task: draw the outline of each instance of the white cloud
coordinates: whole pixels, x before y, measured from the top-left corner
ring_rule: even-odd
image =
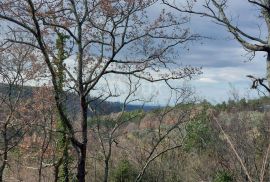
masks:
[[[198,79],[199,82],[208,83],[218,83],[218,81],[211,78],[203,77],[202,77]]]

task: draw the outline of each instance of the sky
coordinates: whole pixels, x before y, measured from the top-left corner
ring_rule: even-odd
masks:
[[[206,99],[212,103],[216,104],[227,100],[232,97],[231,91],[237,92],[240,98],[244,97],[248,99],[253,98],[258,96],[258,92],[250,89],[252,83],[245,75],[253,75],[259,77],[264,77],[266,72],[265,54],[259,53],[251,60],[248,59],[250,55],[247,55],[247,53],[243,48],[227,31],[225,27],[218,25],[208,18],[192,15],[190,23],[188,25],[192,33],[207,37],[198,41],[194,41],[188,45],[188,50],[179,48],[178,52],[179,56],[177,62],[187,65],[193,66],[202,67],[202,74],[187,82],[182,80],[172,82],[172,85],[178,86],[184,84],[188,84],[195,91],[196,95],[202,99]],[[258,18],[258,8],[251,6],[244,0],[228,0],[229,4],[226,12],[241,29],[253,35],[265,34],[266,28],[262,26],[261,32],[259,31],[258,26],[261,22]],[[152,84],[142,81],[141,86],[136,93],[136,98],[150,99],[154,95],[151,105],[166,105],[171,96],[170,89],[163,83],[156,83]],[[127,79],[120,77],[110,75],[109,82],[113,90],[116,86],[121,97],[113,98],[110,100],[122,102],[127,92]],[[160,5],[160,7],[152,9],[151,13],[156,14],[164,7]],[[108,83],[100,81],[100,88],[101,86]],[[175,15],[179,15],[177,13],[172,11]],[[199,3],[197,8],[201,8]],[[198,0],[197,2],[202,2],[202,0]]]
[[[192,81],[192,85],[196,87],[197,92],[211,102],[216,103],[227,100],[231,97],[230,90],[234,89],[239,93],[239,97],[253,98],[259,94],[254,90],[250,90],[251,82],[245,75],[253,75],[259,77],[264,77],[266,72],[266,68],[265,55],[262,53],[257,53],[255,57],[251,60],[249,60],[250,54],[248,55],[241,45],[235,40],[232,37],[227,31],[225,27],[218,25],[209,19],[196,16],[192,16],[191,21],[191,30],[204,36],[210,38],[202,40],[201,45],[195,43],[190,46],[190,51],[184,54],[182,59],[184,63],[189,63],[192,65],[201,65],[203,68],[203,74],[197,79]],[[231,16],[237,26],[252,35],[259,35],[259,30],[256,23],[260,23],[260,21],[257,17],[258,10],[253,6],[249,6],[248,1],[239,0],[235,1],[229,1],[229,5],[226,13]],[[265,27],[262,26],[262,34],[264,34]]]
[[[239,99],[243,98],[250,99],[260,96],[258,92],[255,90],[250,89],[252,82],[245,76],[252,75],[259,77],[265,77],[266,67],[265,55],[262,53],[256,53],[256,56],[251,60],[249,59],[251,55],[246,52],[243,48],[228,32],[225,27],[219,25],[207,18],[192,15],[190,23],[188,25],[192,33],[199,34],[204,37],[201,40],[193,42],[188,45],[188,49],[178,49],[179,57],[177,61],[184,65],[202,67],[202,74],[187,82],[182,80],[172,82],[172,85],[178,86],[182,84],[187,84],[194,90],[196,95],[201,99],[206,99],[211,103],[216,104],[229,99],[233,97],[232,92],[237,93]],[[245,0],[238,0],[236,1],[230,0],[226,12],[232,19],[237,26],[250,34],[258,36],[261,32],[264,36],[266,28],[262,25],[260,33],[258,27],[262,21],[262,19],[258,19],[258,11],[257,7],[251,6]],[[142,81],[141,86],[136,93],[136,97],[145,99],[150,98],[155,95],[150,104],[153,105],[166,105],[171,97],[170,89],[163,83],[156,83],[152,84]],[[110,84],[117,87],[121,96],[121,97],[110,99],[113,101],[122,101],[126,93],[127,84],[125,78],[114,76],[110,76]],[[202,9],[199,5],[196,8]],[[154,9],[153,11],[158,11],[158,9]],[[105,83],[101,81],[101,85]],[[157,12],[151,12],[154,14]]]
[[[195,88],[196,92],[201,98],[205,98],[212,103],[219,103],[227,100],[232,97],[231,91],[238,92],[240,98],[244,97],[248,99],[253,98],[258,96],[258,92],[250,89],[252,83],[245,75],[253,75],[259,77],[265,77],[266,69],[265,55],[262,53],[257,53],[255,57],[251,60],[249,60],[250,55],[243,48],[227,31],[225,27],[218,25],[209,18],[201,17],[192,15],[191,17],[190,28],[193,33],[197,33],[208,38],[205,38],[200,41],[195,42],[189,45],[189,51],[181,51],[180,61],[185,65],[202,66],[203,74],[191,81],[190,84]],[[258,11],[257,7],[251,6],[245,0],[239,0],[235,1],[229,1],[229,5],[226,11],[227,14],[231,16],[235,23],[240,28],[253,35],[265,34],[266,28],[262,26],[261,32],[259,31],[258,26],[262,21],[258,18]]]

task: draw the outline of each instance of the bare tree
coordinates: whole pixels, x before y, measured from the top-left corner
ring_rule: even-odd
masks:
[[[29,150],[35,151],[36,151],[38,157],[37,160],[37,164],[38,180],[39,182],[45,179],[45,175],[43,171],[44,169],[55,165],[58,161],[59,155],[55,161],[53,156],[57,154],[57,145],[55,150],[53,150],[54,143],[58,142],[59,143],[57,135],[59,131],[55,126],[57,122],[57,115],[55,103],[53,99],[53,93],[52,88],[43,85],[43,86],[33,91],[33,98],[32,102],[33,112],[37,119],[37,122],[34,123],[32,128],[33,134],[28,137],[34,137],[35,143],[31,144]],[[35,150],[35,145],[38,145],[39,150]],[[51,164],[45,161],[49,161],[53,159]],[[54,175],[58,177],[58,173]],[[55,152],[51,155],[52,151]]]
[[[87,133],[88,105],[91,100],[88,100],[99,82],[104,76],[109,74],[132,75],[150,82],[163,81],[167,82],[172,79],[179,79],[189,77],[199,72],[199,69],[188,67],[177,69],[171,67],[179,64],[172,60],[170,54],[174,47],[187,42],[191,40],[195,40],[198,36],[190,35],[188,30],[183,25],[189,21],[186,17],[175,19],[172,14],[162,11],[156,18],[148,17],[149,9],[154,8],[159,1],[145,0],[117,1],[93,0],[89,1],[65,0],[49,1],[27,0],[20,1],[16,0],[8,0],[0,3],[0,7],[1,11],[0,16],[1,21],[5,27],[8,42],[32,46],[36,51],[36,56],[42,57],[47,66],[55,93],[55,100],[60,117],[68,130],[70,140],[77,152],[78,159],[77,166],[77,177],[78,181],[85,181],[86,170],[85,168],[87,144],[88,142]],[[59,76],[56,71],[54,61],[56,56],[55,49],[56,29],[70,38],[66,48],[75,56],[72,67],[66,63],[63,67],[66,77],[65,81],[66,87],[72,89],[78,96],[78,100],[80,107],[80,130],[75,132],[71,119],[65,111],[65,104],[62,100],[62,91],[58,84]],[[5,41],[3,45],[9,45]]]
[[[175,90],[176,92],[176,97],[174,100],[174,107],[169,107],[169,105],[158,112],[152,122],[156,122],[156,126],[148,133],[150,139],[149,143],[149,147],[144,149],[146,152],[146,157],[143,159],[141,167],[136,179],[137,182],[142,181],[143,176],[144,176],[149,165],[159,157],[170,151],[181,148],[183,146],[183,142],[184,138],[181,132],[180,126],[190,121],[192,117],[192,112],[194,112],[193,114],[196,114],[196,110],[193,106],[196,99],[191,97],[193,96],[191,88],[187,87],[183,87],[183,88]],[[188,104],[189,106],[184,107]]]
[[[144,105],[147,101],[137,97],[136,94],[141,86],[141,80],[131,76],[132,75],[127,75],[126,90],[126,95],[123,102],[121,107],[121,111],[117,113],[114,113],[108,116],[101,115],[97,109],[99,108],[99,104],[105,100],[103,100],[90,109],[94,112],[93,122],[91,128],[93,130],[94,134],[100,143],[101,152],[103,156],[104,160],[104,177],[103,181],[106,182],[109,180],[110,161],[113,154],[112,153],[113,148],[122,146],[117,140],[126,133],[125,128],[129,122],[132,122],[136,118],[140,118],[141,116],[140,114],[136,114],[132,115],[133,114],[128,113],[127,109],[128,105],[138,101],[142,103],[142,110]],[[107,83],[108,97],[105,98],[113,97],[111,96],[118,97],[110,89],[110,87]]]
[[[192,90],[188,87],[174,88],[171,93],[178,94],[175,98],[171,97],[169,103],[173,105],[171,108],[168,104],[168,106],[155,113],[155,116],[152,116],[151,119],[147,120],[147,116],[152,114],[139,111],[127,112],[126,107],[135,101],[139,101],[147,104],[147,100],[143,100],[136,94],[140,87],[141,86],[140,81],[128,76],[127,87],[128,85],[126,96],[124,100],[121,112],[111,114],[104,116],[97,114],[91,119],[91,128],[93,131],[93,138],[99,142],[101,146],[97,149],[101,154],[104,168],[103,169],[104,174],[103,177],[103,181],[108,181],[110,168],[112,164],[111,158],[114,159],[118,157],[117,153],[128,153],[129,158],[137,158],[134,156],[138,156],[138,148],[145,152],[139,162],[139,168],[136,181],[141,181],[149,166],[153,162],[163,155],[171,151],[182,147],[182,142],[184,137],[176,137],[179,133],[180,129],[178,128],[184,123],[189,121],[191,115],[190,114],[194,100],[192,100]],[[143,128],[138,130],[131,126],[138,125],[139,122],[143,125],[146,124],[148,131],[145,137],[133,137],[139,139],[134,141],[127,139],[129,134],[136,136],[135,132],[145,132]],[[179,107],[172,107],[177,105],[184,105],[190,103],[190,107],[179,109]],[[142,142],[145,148],[142,149],[139,147]],[[152,123],[148,126],[147,122]],[[172,99],[175,103],[171,103]]]
[[[36,71],[32,70],[33,69],[28,66],[32,64],[29,57],[33,49],[28,47],[16,46],[12,45],[12,46],[5,50],[0,52],[0,77],[1,83],[0,100],[1,108],[0,112],[1,138],[1,152],[0,181],[4,181],[4,173],[5,169],[9,162],[9,152],[13,149],[18,146],[24,135],[28,130],[30,126],[32,120],[31,120],[25,116],[24,107],[27,106],[27,102],[23,102],[23,98],[27,96],[27,90],[23,87],[26,82],[34,78]]]

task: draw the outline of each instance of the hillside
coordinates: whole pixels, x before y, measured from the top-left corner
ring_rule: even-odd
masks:
[[[141,173],[147,162],[149,156],[153,158],[160,153],[165,152],[159,157],[155,158],[147,167],[144,175],[143,180],[148,182],[181,181],[189,182],[198,181],[230,182],[239,181],[245,181],[246,175],[241,172],[241,164],[237,158],[224,134],[224,131],[239,153],[240,158],[245,161],[244,164],[255,178],[260,171],[260,167],[267,150],[269,134],[269,123],[270,113],[256,110],[262,104],[267,104],[269,99],[261,98],[262,99],[247,101],[232,101],[214,106],[206,102],[193,105],[181,105],[149,111],[136,110],[131,112],[119,113],[112,113],[108,115],[98,116],[89,120],[88,138],[91,143],[88,147],[87,159],[88,165],[88,171],[87,180],[91,180],[94,175],[97,181],[102,181],[106,156],[108,151],[111,150],[109,167],[110,171],[109,176],[110,181],[120,181],[116,179],[122,178],[127,182],[135,181],[136,176]],[[37,176],[34,169],[38,169],[39,159],[43,151],[44,163],[49,165],[43,168],[44,176],[48,181],[52,180],[53,168],[49,164],[58,149],[53,141],[43,150],[39,150],[43,147],[44,138],[45,134],[41,128],[37,127],[24,137],[19,147],[10,154],[13,156],[19,155],[24,156],[20,161],[21,168],[19,173],[23,178],[34,182]],[[266,172],[265,179],[270,179],[270,173]],[[112,132],[117,125],[119,127],[112,136]],[[70,148],[72,156],[77,153]],[[171,151],[167,149],[179,146]],[[219,127],[218,122],[222,126],[223,132]],[[71,170],[72,174],[75,172]]]
[[[123,104],[120,102],[116,102],[104,101],[104,102],[98,99],[91,99],[94,100],[91,104],[92,106],[98,110],[100,114],[108,114],[116,112],[120,112],[122,110]],[[21,96],[23,99],[27,99],[33,97],[33,92],[41,88],[39,87],[25,86],[22,88],[17,87],[19,88],[14,87],[10,88],[7,84],[0,83],[0,94],[4,94],[5,95],[9,93],[10,93],[14,96],[18,94],[19,90],[21,90]],[[74,93],[68,92],[66,94],[66,101],[67,109],[71,112],[78,112],[79,108],[79,105],[77,97]],[[141,109],[145,111],[149,111],[160,108],[159,106],[148,106],[146,105],[142,107],[143,106],[138,105],[128,104],[126,107],[126,111],[132,111],[136,110]],[[89,115],[90,117],[91,113],[89,110]]]

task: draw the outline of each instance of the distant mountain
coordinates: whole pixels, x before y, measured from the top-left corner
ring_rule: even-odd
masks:
[[[99,99],[92,99],[91,106],[100,114],[109,114],[115,112],[119,112],[121,111],[123,107],[123,103],[119,102],[115,102],[105,101],[103,102]],[[34,92],[34,90],[38,89],[41,87],[24,86],[23,88],[17,86],[9,87],[9,85],[2,83],[0,83],[0,94],[4,94],[5,95],[10,93],[15,96],[17,95],[19,90],[21,91],[21,97],[27,99],[32,97]],[[70,92],[66,93],[66,102],[67,110],[74,113],[75,110],[75,113],[79,111],[79,103],[77,97],[78,96],[73,93]],[[139,110],[141,109],[145,111],[148,111],[160,108],[159,106],[145,106],[129,104],[130,105],[127,105],[125,110],[128,111]],[[89,116],[91,115],[91,111],[89,109]]]
[[[106,101],[108,102],[104,102],[104,104],[100,106],[103,108],[105,108],[106,112],[104,113],[107,114],[114,112],[118,112],[121,111],[123,107],[123,103],[119,102],[112,102]],[[147,105],[141,106],[143,105],[128,104],[125,109],[125,111],[129,111],[140,110],[149,111],[154,110],[160,108],[160,106],[151,106]]]

